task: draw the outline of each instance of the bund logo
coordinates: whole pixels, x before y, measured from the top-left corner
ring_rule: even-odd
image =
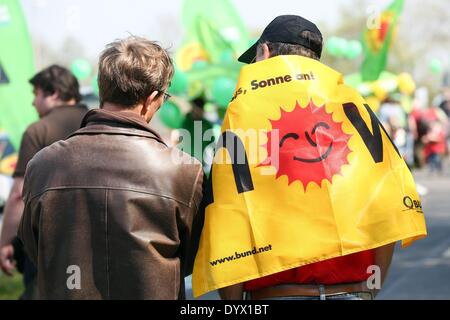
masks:
[[[403,199],[403,203],[406,208],[408,208],[404,211],[415,210],[416,212],[423,213],[421,201],[417,200],[413,200],[411,197],[407,196],[406,195]]]

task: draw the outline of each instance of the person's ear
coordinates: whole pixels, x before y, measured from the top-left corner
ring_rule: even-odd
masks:
[[[153,116],[158,110],[161,106],[163,102],[164,96],[161,92],[157,91],[153,91],[151,95],[147,97],[147,98],[144,102],[143,107],[141,111],[141,115],[145,120],[146,122],[150,122]]]
[[[270,51],[268,46],[265,42],[262,46],[263,50],[263,55],[264,59],[269,59],[270,57]]]
[[[259,61],[265,60],[270,58],[270,51],[268,46],[266,43],[262,43],[260,46],[260,48],[258,51],[258,53],[256,59],[257,63]]]
[[[54,93],[50,95],[50,93],[47,97],[50,101],[55,102],[55,103],[59,101],[59,93],[55,91]]]

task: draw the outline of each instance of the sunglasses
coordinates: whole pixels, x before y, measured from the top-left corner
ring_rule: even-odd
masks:
[[[167,102],[172,96],[169,94],[165,92],[162,92],[164,96],[164,102]]]
[[[172,96],[166,92],[164,91],[160,91],[164,96],[164,102],[167,102],[167,99],[168,101],[171,97],[172,99]]]

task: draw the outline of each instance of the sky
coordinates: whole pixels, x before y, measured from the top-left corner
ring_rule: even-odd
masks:
[[[181,0],[36,0],[21,0],[30,31],[34,38],[45,42],[54,48],[58,48],[62,41],[69,36],[75,37],[83,46],[87,57],[96,57],[106,44],[118,38],[126,37],[129,33],[160,41],[164,45],[168,47],[176,47],[182,41],[181,12]],[[262,30],[273,18],[280,14],[296,14],[301,15],[319,24],[325,22],[331,26],[338,22],[338,10],[347,0],[230,0],[235,6],[246,25],[252,31]],[[387,0],[366,0],[369,5],[373,4],[379,7],[390,1]]]

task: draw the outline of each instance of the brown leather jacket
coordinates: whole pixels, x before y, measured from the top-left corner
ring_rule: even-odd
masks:
[[[25,177],[24,194],[25,208],[19,231],[19,235],[30,257],[38,269],[38,290],[40,299],[184,299],[184,271],[187,260],[194,260],[188,254],[193,221],[202,197],[203,170],[200,163],[178,150],[167,147],[158,135],[136,115],[94,110],[88,113],[82,123],[82,128],[65,141],[60,141],[42,150],[29,163]]]

